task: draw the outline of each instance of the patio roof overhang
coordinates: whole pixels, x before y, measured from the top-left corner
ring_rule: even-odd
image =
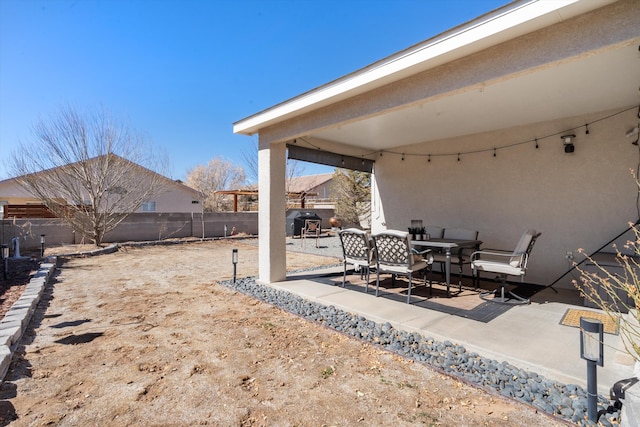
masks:
[[[562,117],[575,116],[640,104],[638,85],[640,33],[635,40],[611,44],[594,51],[577,51],[576,55],[529,66],[513,72],[506,72],[497,78],[479,81],[434,94],[399,107],[395,106],[317,128],[299,135],[310,143],[327,141],[361,149],[358,155],[397,147],[541,122]],[[612,0],[598,2],[579,0],[538,1],[528,0],[513,2],[501,8],[346,76],[235,123],[233,132],[250,135],[333,105],[442,66],[451,66],[477,53],[538,30],[566,22],[572,18],[616,2]]]

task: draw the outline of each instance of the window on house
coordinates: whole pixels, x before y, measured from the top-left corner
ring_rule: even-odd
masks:
[[[146,202],[142,204],[142,211],[145,212],[155,212],[156,210],[156,202],[154,201],[150,201],[152,202]]]

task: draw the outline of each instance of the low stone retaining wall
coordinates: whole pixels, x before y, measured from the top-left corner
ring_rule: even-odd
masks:
[[[4,317],[0,322],[0,381],[4,381],[4,378],[9,368],[16,347],[21,339],[24,332],[28,326],[39,302],[42,294],[56,266],[56,259],[51,259],[41,265],[29,282],[22,295],[12,306]]]

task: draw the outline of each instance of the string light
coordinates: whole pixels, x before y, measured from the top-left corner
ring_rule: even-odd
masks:
[[[465,154],[475,154],[493,151],[493,157],[497,157],[497,151],[533,142],[536,150],[540,148],[540,140],[552,138],[569,133],[574,133],[583,127],[585,128],[585,134],[590,135],[590,130],[589,126],[606,120],[627,112],[631,110],[638,109],[638,118],[640,118],[640,106],[636,105],[600,118],[589,123],[560,131],[555,133],[537,137],[523,141],[515,142],[496,147],[474,150],[463,152],[454,152],[434,154],[426,154],[427,158],[427,162],[431,163],[431,157],[447,157],[456,156],[458,162],[461,162],[461,156]],[[380,157],[383,157],[383,152],[400,155],[403,161],[406,156],[425,156],[425,154],[417,153],[396,152],[389,150],[380,150],[367,153],[361,155],[364,163],[364,158],[374,155],[377,151]],[[299,139],[309,145],[320,150],[322,149],[304,138]],[[297,139],[293,139],[293,144],[297,143]]]

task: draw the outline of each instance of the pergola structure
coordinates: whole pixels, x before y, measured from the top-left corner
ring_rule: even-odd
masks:
[[[248,190],[239,189],[235,190],[220,190],[215,192],[215,194],[229,195],[233,195],[233,212],[238,212],[238,196],[251,196],[258,197],[259,191],[257,190]],[[305,198],[308,196],[317,196],[317,193],[301,192],[287,192],[286,194],[288,198],[293,199],[301,199],[301,208],[304,209],[305,207]]]

